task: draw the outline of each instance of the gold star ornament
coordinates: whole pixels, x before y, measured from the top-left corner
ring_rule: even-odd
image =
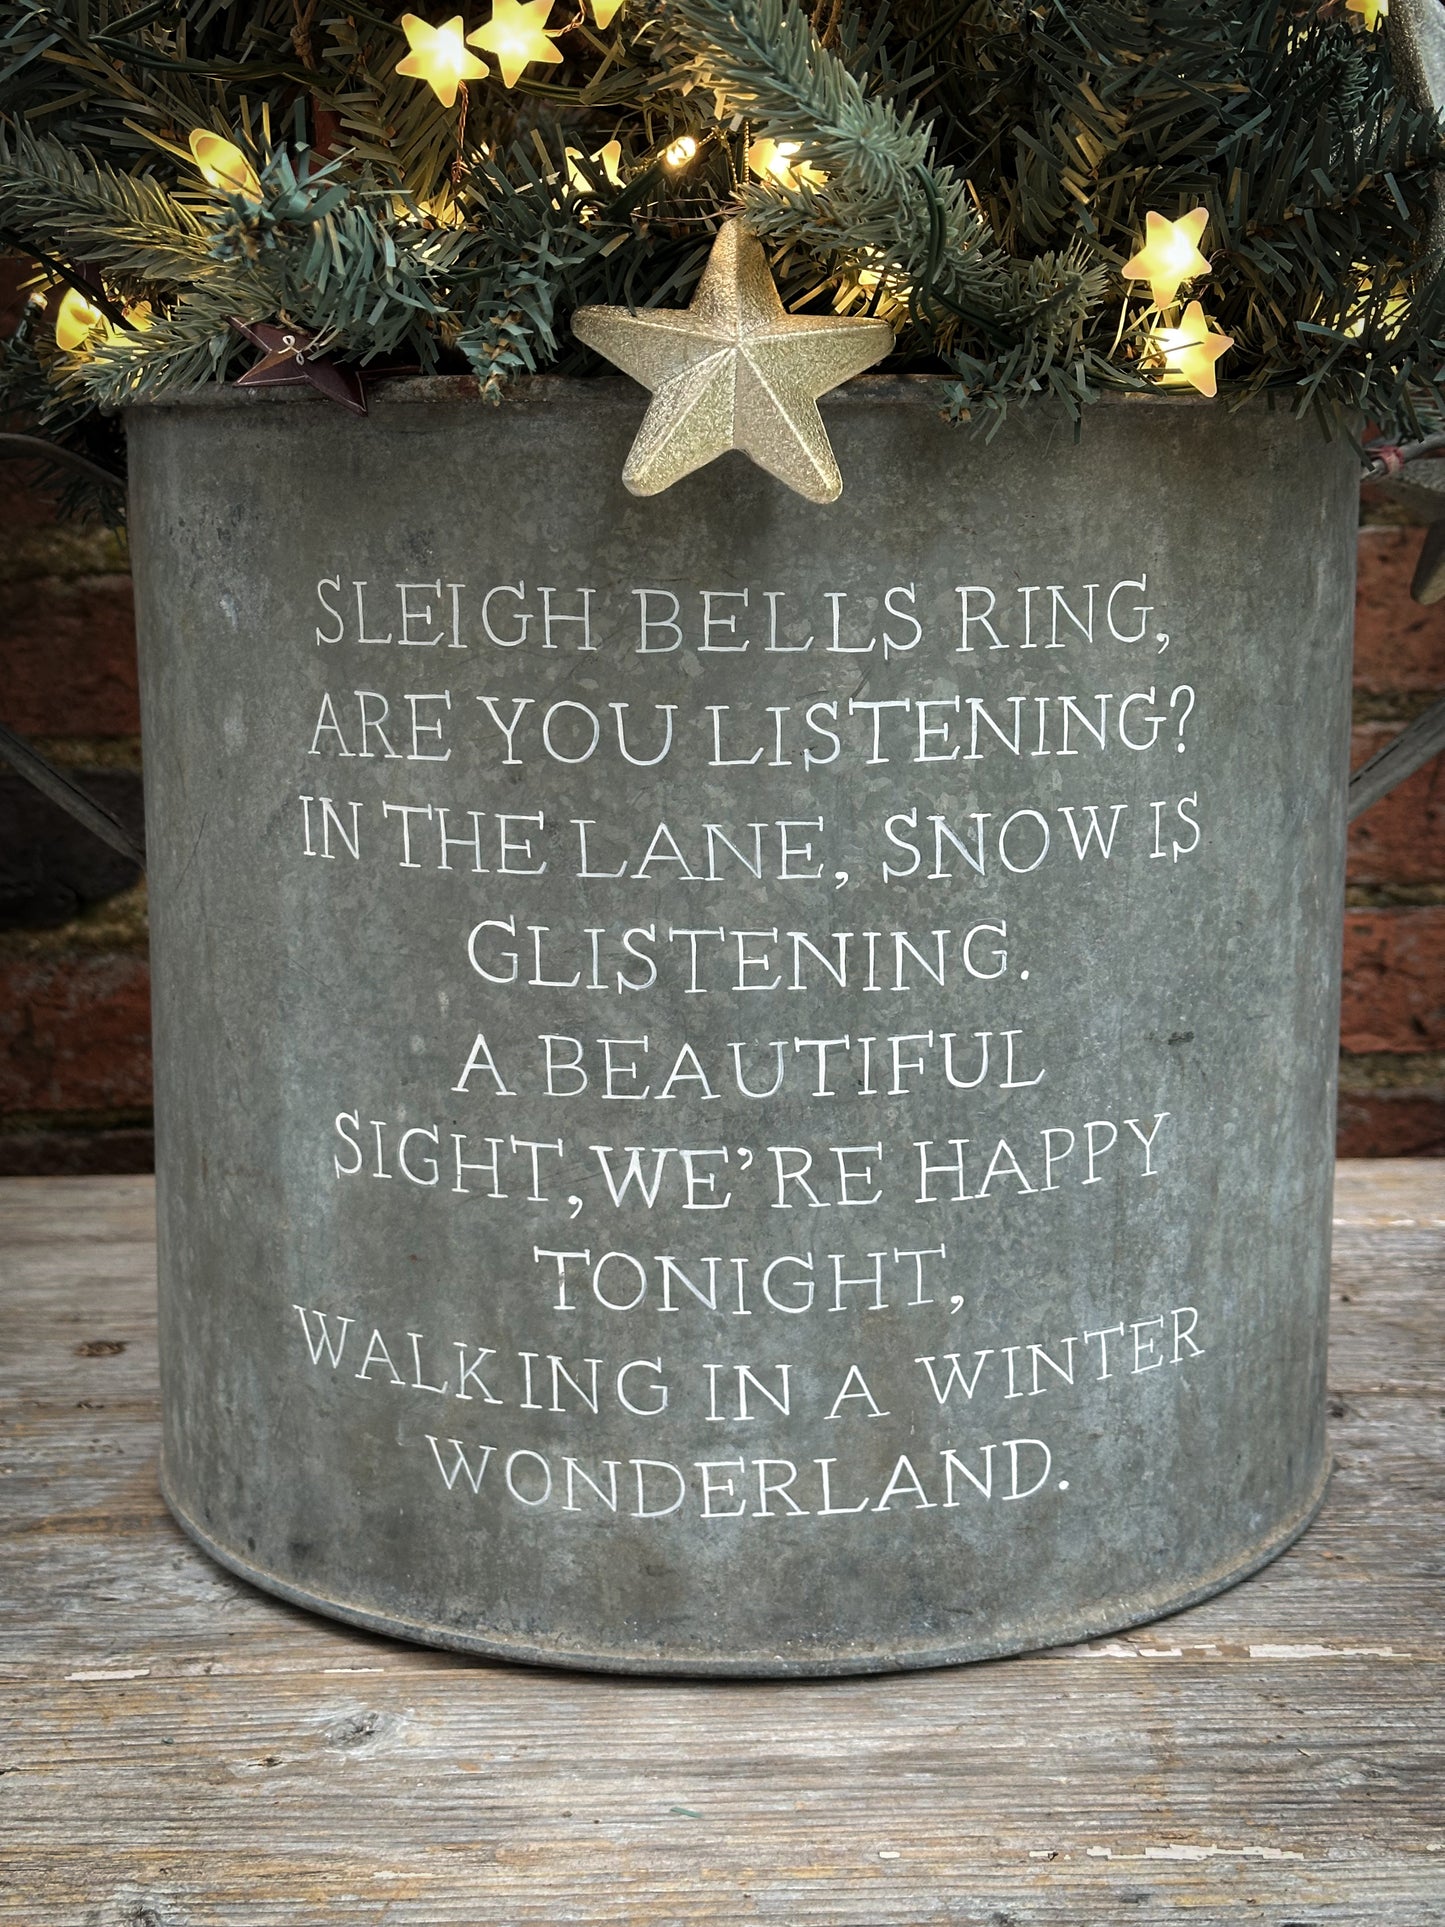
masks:
[[[838,498],[843,483],[816,404],[818,398],[887,355],[894,339],[888,323],[871,318],[791,315],[783,309],[763,248],[738,219],[722,225],[690,307],[684,311],[586,307],[573,317],[574,335],[651,390],[653,397],[621,477],[629,491],[642,497],[659,493],[729,450],[738,450],[804,498],[822,504]]]

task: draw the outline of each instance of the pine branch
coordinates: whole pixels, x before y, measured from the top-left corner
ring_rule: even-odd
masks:
[[[587,267],[598,260],[610,237],[583,226],[584,203],[568,179],[564,153],[558,153],[556,167],[541,172],[519,145],[507,157],[507,167],[488,160],[468,171],[459,187],[459,205],[471,216],[457,255],[460,326],[454,344],[480,379],[485,399],[498,400],[508,377],[547,365],[557,354],[556,313],[563,300],[574,306]]]
[[[34,242],[44,250],[92,263],[108,272],[146,282],[186,283],[206,278],[213,270],[207,227],[197,211],[175,197],[156,178],[124,174],[54,139],[36,138],[19,129],[6,138],[0,128],[0,225]]]
[[[870,98],[842,58],[823,46],[796,0],[666,0],[665,11],[689,45],[697,79],[725,94],[730,106],[756,117],[760,133],[799,142],[802,159],[828,176],[822,187],[748,185],[742,203],[753,229],[773,241],[797,240],[815,252],[851,256],[855,265],[866,254],[911,286],[913,319],[949,338],[961,327],[997,338],[1001,321],[1027,322],[1035,288],[1027,273],[1017,273],[971,202],[966,184],[953,168],[934,161],[932,129],[888,100]],[[1079,322],[1100,293],[1097,281],[1075,278],[1072,291],[1082,306],[1070,323]],[[1039,297],[1051,305],[1061,292],[1055,284]]]
[[[1366,412],[1397,438],[1419,438],[1445,420],[1445,261],[1431,253],[1432,182],[1445,165],[1443,129],[1404,94],[1388,41],[1329,0],[632,0],[606,35],[577,14],[559,32],[565,63],[509,89],[481,80],[450,110],[395,68],[404,45],[394,13],[362,1],[342,11],[286,0],[126,0],[127,12],[88,0],[0,0],[0,227],[123,306],[144,297],[152,318],[136,337],[99,327],[81,352],[62,356],[37,316],[0,363],[0,395],[23,392],[80,441],[98,430],[92,407],[227,373],[238,350],[227,316],[293,319],[342,357],[472,369],[494,397],[518,371],[594,371],[560,322],[580,302],[680,305],[690,297],[718,219],[740,205],[769,246],[790,306],[875,307],[899,328],[898,365],[944,375],[952,410],[993,430],[1011,405],[1050,395],[1076,413],[1104,388],[1147,388],[1148,298],[1119,276],[1149,213],[1207,209],[1210,273],[1190,288],[1234,345],[1219,370],[1231,403],[1265,395],[1298,409]],[[184,149],[190,130],[204,125],[241,142],[262,177],[255,201],[204,188]],[[749,135],[798,141],[802,159],[828,177],[819,188],[746,179]],[[573,185],[564,149],[593,156],[612,137],[621,143],[621,187],[592,161]],[[675,170],[661,156],[682,131],[701,141],[695,161]]]
[[[36,307],[28,305],[12,337],[0,343],[0,418],[34,424],[45,442],[64,454],[64,461],[38,454],[32,473],[41,487],[54,496],[64,516],[115,522],[123,514],[124,496],[111,482],[101,483],[71,465],[74,457],[112,477],[124,475],[125,447],[123,431],[115,420],[100,415],[84,393],[66,391],[55,378],[58,354]]]
[[[216,275],[209,283],[185,293],[169,312],[155,317],[144,329],[127,335],[114,331],[94,340],[83,357],[68,357],[59,379],[101,408],[112,409],[174,389],[193,387],[221,377],[240,344],[230,324],[230,315],[275,312],[275,305],[269,285],[251,272]]]
[[[909,110],[900,115],[890,102],[871,98],[841,59],[821,44],[796,0],[665,0],[663,16],[680,34],[691,55],[696,83],[724,94],[729,106],[757,120],[759,134],[800,140],[805,160],[833,174],[847,176],[856,193],[905,206],[917,193],[916,173],[929,164],[930,135]]]

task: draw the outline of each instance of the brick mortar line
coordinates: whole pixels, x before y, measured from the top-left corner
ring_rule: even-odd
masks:
[[[58,964],[66,961],[85,962],[108,958],[149,961],[149,940],[146,932],[105,932],[95,935],[78,935],[73,925],[62,931],[0,932],[0,964],[31,961]],[[60,937],[60,942],[46,942],[49,937]]]
[[[79,770],[114,771],[139,774],[141,770],[141,737],[137,734],[112,736],[35,736],[28,739],[37,752],[58,765]]]
[[[88,1134],[109,1130],[153,1130],[154,1119],[152,1109],[147,1107],[117,1110],[0,1113],[0,1139],[8,1137],[28,1137],[47,1134]]]
[[[1359,528],[1399,526],[1408,512],[1388,496],[1380,492],[1378,485],[1365,483],[1361,488],[1359,523]]]
[[[1430,522],[1415,510],[1378,493],[1373,485],[1366,484],[1362,491],[1358,527],[1360,532],[1384,530],[1418,529],[1428,527]]]
[[[1340,1059],[1339,1082],[1341,1095],[1356,1095],[1372,1092],[1391,1092],[1412,1091],[1426,1094],[1445,1093],[1445,1052],[1396,1053],[1378,1052],[1358,1054],[1342,1051]]]
[[[1352,721],[1354,728],[1389,723],[1407,724],[1426,711],[1445,694],[1445,687],[1433,690],[1413,691],[1356,692],[1353,697]]]
[[[39,528],[16,538],[0,566],[0,585],[12,587],[49,581],[71,583],[95,580],[110,582],[129,578],[131,572],[128,558],[122,546],[100,534],[71,531],[50,526]]]
[[[146,886],[144,881],[94,907],[69,923],[51,928],[0,930],[0,961],[36,959],[57,960],[67,957],[90,959],[107,954],[146,958],[149,951]]]
[[[1349,885],[1346,894],[1346,910],[1430,908],[1445,904],[1445,882],[1408,885]]]

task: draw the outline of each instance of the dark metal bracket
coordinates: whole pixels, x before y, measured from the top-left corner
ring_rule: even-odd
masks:
[[[22,777],[114,850],[141,868],[145,869],[145,854],[115,817],[95,801],[61,769],[0,723],[0,757]]]
[[[126,486],[124,477],[80,454],[44,437],[20,433],[0,433],[0,457],[44,461],[70,467],[92,480],[122,493]]]
[[[114,850],[144,869],[146,857],[114,816],[100,806],[62,770],[4,726],[0,724],[0,759]],[[1445,701],[1441,699],[1351,776],[1348,788],[1348,820],[1352,822],[1445,748]]]
[[[1352,822],[1445,748],[1445,698],[1433,705],[1351,776],[1348,791],[1348,819]]]

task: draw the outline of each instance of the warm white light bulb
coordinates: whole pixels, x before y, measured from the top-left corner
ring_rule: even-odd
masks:
[[[256,201],[260,196],[260,187],[257,175],[241,149],[229,140],[210,131],[197,129],[189,137],[189,146],[197,167],[208,184],[227,193],[240,195]]]
[[[785,186],[796,187],[803,183],[818,186],[823,184],[828,176],[822,171],[796,159],[802,149],[799,141],[778,141],[764,136],[749,145],[747,155],[749,170],[761,179],[770,178]]]
[[[486,64],[468,51],[463,35],[463,16],[457,15],[439,27],[434,27],[420,17],[409,13],[403,15],[400,23],[408,41],[409,52],[395,67],[396,74],[420,79],[430,86],[443,107],[452,108],[462,84],[467,80],[484,78],[490,72]]]
[[[1189,385],[1207,397],[1214,397],[1217,391],[1216,362],[1234,345],[1230,336],[1211,330],[1198,300],[1187,305],[1178,327],[1157,327],[1149,332],[1148,347],[1163,363],[1156,377],[1164,386]]]
[[[1209,218],[1207,208],[1198,207],[1174,222],[1151,211],[1146,216],[1146,237],[1144,245],[1125,265],[1122,271],[1125,278],[1148,280],[1155,305],[1162,308],[1172,305],[1183,283],[1210,273],[1210,263],[1198,248]]]
[[[526,66],[531,63],[558,64],[564,58],[544,28],[552,9],[553,0],[494,0],[492,19],[488,23],[467,36],[468,43],[485,49],[497,58],[503,84],[509,88],[515,86]]]
[[[88,300],[75,288],[70,288],[64,295],[56,315],[54,330],[57,346],[69,353],[83,346],[90,336],[105,320],[103,312]]]

